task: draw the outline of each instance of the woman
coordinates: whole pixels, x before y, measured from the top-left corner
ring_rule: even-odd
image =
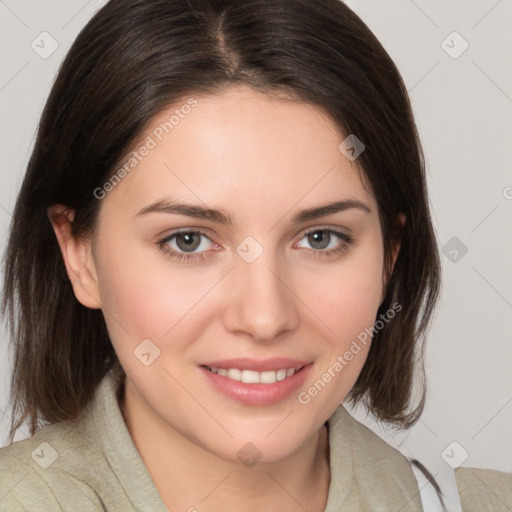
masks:
[[[7,510],[307,510],[313,512],[347,510],[422,510],[420,490],[408,460],[348,414],[341,402],[363,403],[374,417],[406,429],[420,418],[426,390],[415,403],[411,390],[424,339],[439,293],[439,261],[430,218],[421,150],[403,81],[388,55],[361,20],[339,1],[112,0],[85,26],[65,59],[43,113],[36,144],[16,206],[6,257],[4,312],[9,314],[14,343],[12,434],[27,419],[34,437],[0,450],[0,505]]]

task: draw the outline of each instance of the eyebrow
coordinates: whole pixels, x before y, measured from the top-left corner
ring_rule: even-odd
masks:
[[[233,226],[233,221],[229,214],[222,210],[207,208],[202,206],[185,203],[181,203],[167,199],[163,199],[143,208],[137,213],[135,217],[143,216],[152,213],[162,213],[182,215],[204,220],[207,220],[228,226]],[[303,210],[294,215],[292,219],[292,224],[298,224],[325,216],[352,209],[358,209],[371,214],[371,209],[364,203],[356,199],[345,199],[347,200],[336,201],[320,206]]]

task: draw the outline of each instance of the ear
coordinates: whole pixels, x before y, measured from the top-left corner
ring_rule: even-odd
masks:
[[[99,290],[97,274],[92,252],[91,241],[75,236],[72,232],[72,223],[74,219],[74,211],[64,205],[57,204],[49,207],[47,213],[55,233],[63,258],[67,273],[73,287],[74,293],[78,301],[85,306],[92,309],[97,309],[101,308],[101,301]]]
[[[390,278],[393,272],[394,267],[400,250],[401,244],[401,236],[400,232],[402,231],[406,221],[406,217],[403,213],[399,213],[394,227],[392,235],[391,248],[391,260],[387,269],[384,269],[383,278],[383,290],[381,299],[381,303],[383,301],[387,291],[387,287]]]

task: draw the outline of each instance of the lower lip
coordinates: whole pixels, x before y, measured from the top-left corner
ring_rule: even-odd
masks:
[[[208,378],[210,383],[219,391],[226,396],[234,400],[248,405],[257,406],[262,406],[274,404],[282,401],[287,398],[303,384],[313,365],[312,363],[305,366],[292,376],[280,381],[270,384],[249,384],[234,380],[227,377],[216,374],[203,367],[199,367],[203,374]]]

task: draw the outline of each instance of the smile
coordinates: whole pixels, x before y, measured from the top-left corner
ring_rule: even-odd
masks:
[[[213,361],[205,361],[198,365],[200,372],[205,378],[209,388],[215,392],[237,402],[252,406],[268,406],[291,398],[304,383],[313,368],[313,363],[306,360],[296,360],[282,357],[263,360],[248,358],[229,359]]]
[[[243,370],[235,368],[228,368],[230,369],[211,367],[205,367],[211,372],[220,376],[226,377],[233,380],[249,384],[274,384],[275,382],[282,381],[292,376],[303,367],[301,365],[300,367],[284,368],[276,370],[264,371],[260,372],[252,370]]]

